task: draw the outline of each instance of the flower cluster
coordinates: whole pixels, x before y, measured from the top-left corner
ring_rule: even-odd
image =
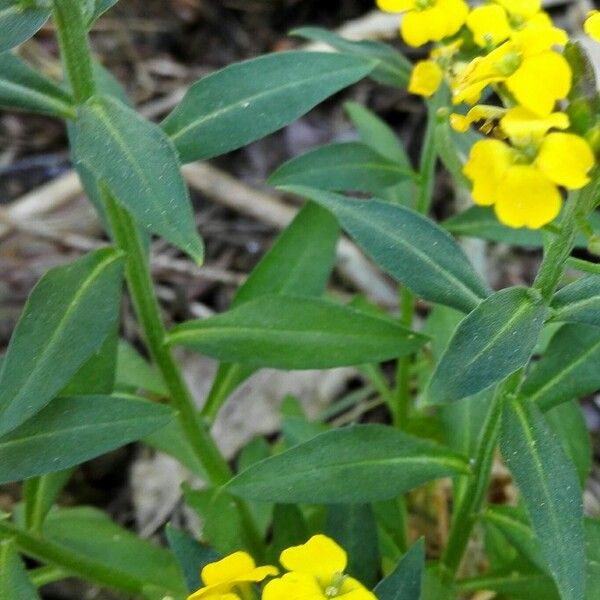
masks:
[[[480,205],[494,207],[498,219],[509,227],[541,228],[559,216],[562,204],[562,189],[577,190],[587,185],[596,160],[585,133],[574,131],[566,107],[573,91],[573,72],[563,52],[569,40],[566,33],[555,26],[547,13],[541,9],[541,0],[490,0],[471,9],[461,0],[377,0],[382,10],[404,13],[401,30],[404,39],[409,45],[420,46],[428,42],[437,42],[428,59],[415,64],[408,91],[425,96],[434,95],[445,79],[449,87],[454,105],[472,107],[466,114],[451,114],[450,123],[458,131],[465,132],[472,124],[481,123],[480,129],[492,137],[474,143],[463,173],[473,183],[473,200]],[[585,24],[585,31],[600,42],[600,11],[593,11]],[[494,93],[502,105],[479,105],[482,97],[488,99]]]
[[[279,577],[279,570],[273,566],[265,566],[257,567],[251,556],[244,552],[237,552],[204,567],[201,576],[204,586],[189,596],[187,600],[238,600],[252,596],[252,585],[262,582],[269,577],[274,577],[263,587],[262,600],[329,600],[338,598],[342,600],[376,600],[375,595],[364,587],[360,582],[344,573],[347,566],[347,553],[331,539],[323,535],[315,535],[303,545],[288,548],[280,554],[280,563],[288,572]]]

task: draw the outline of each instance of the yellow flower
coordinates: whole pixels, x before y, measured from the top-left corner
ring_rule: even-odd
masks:
[[[507,12],[502,6],[494,4],[490,4],[477,7],[471,11],[466,20],[466,24],[473,34],[473,38],[476,44],[482,47],[495,46],[509,38],[512,32],[512,28],[509,22]]]
[[[493,139],[478,141],[473,147],[463,172],[473,183],[473,198],[476,204],[484,206],[493,206],[500,221],[511,228],[525,227],[537,229],[552,221],[560,212],[562,201],[558,185],[571,189],[579,189],[589,182],[588,174],[594,164],[594,157],[591,149],[583,138],[570,133],[552,132],[545,136],[534,150],[535,156],[531,158],[531,148],[517,149],[502,141]]]
[[[589,13],[587,18],[584,24],[584,29],[586,33],[596,41],[600,42],[600,11],[594,10]]]
[[[328,537],[321,535],[316,535],[303,545],[289,548],[283,551],[280,557],[280,562],[289,572],[282,577],[271,581],[265,586],[262,596],[263,600],[330,600],[335,597],[344,600],[376,600],[375,595],[364,587],[359,581],[343,574],[347,564],[347,556],[344,550]]]
[[[495,0],[495,2],[503,7],[510,15],[524,19],[527,19],[532,17],[541,11],[541,0]]]
[[[436,61],[430,60],[424,60],[419,62],[414,66],[408,88],[409,92],[414,94],[428,97],[433,95],[438,89],[443,79],[443,71]]]
[[[278,574],[278,568],[270,566],[257,567],[251,556],[244,552],[236,552],[216,562],[206,565],[203,569],[201,575],[204,586],[189,596],[187,600],[240,600],[239,596],[235,593],[237,588],[246,584],[260,582],[269,576],[274,576]]]
[[[405,13],[402,21],[401,28],[402,37],[407,44],[414,47],[421,46],[431,41],[438,41],[456,34],[465,22],[469,9],[465,0],[376,0],[379,8],[387,12]]]
[[[454,104],[465,102],[472,104],[476,103],[487,86],[502,84],[511,93],[518,103],[537,115],[546,116],[552,112],[557,101],[565,98],[571,89],[572,75],[568,62],[561,54],[552,50],[552,46],[560,42],[560,34],[552,29],[529,29],[518,33],[512,38],[485,56],[476,58],[459,73],[452,83]]]

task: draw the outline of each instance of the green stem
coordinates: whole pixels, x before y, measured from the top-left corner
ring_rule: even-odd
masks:
[[[584,260],[571,257],[567,259],[566,266],[573,269],[583,272],[597,275],[600,274],[600,263],[594,263]]]
[[[126,210],[122,208],[110,194],[104,191],[105,207],[115,243],[127,255],[126,274],[129,290],[137,317],[140,323],[149,352],[160,371],[168,388],[173,406],[177,410],[181,427],[192,449],[204,468],[211,483],[217,485],[223,485],[230,479],[232,474],[228,465],[221,455],[212,438],[200,419],[193,400],[171,351],[165,343],[166,331],[161,318],[160,309],[154,290],[144,245],[137,225]]]
[[[66,579],[69,577],[69,573],[59,567],[48,565],[28,571],[28,576],[30,580],[36,588],[39,588],[52,583]]]
[[[58,35],[61,53],[72,88],[74,98],[77,104],[82,104],[95,94],[95,84],[93,72],[90,47],[83,15],[80,0],[53,0],[53,15]]]
[[[428,214],[431,205],[435,183],[435,174],[437,163],[436,133],[437,123],[437,104],[435,100],[431,100],[428,104],[428,114],[427,127],[421,152],[419,176],[420,180],[419,193],[416,205],[416,210],[422,214]]]
[[[411,391],[410,387],[411,379],[411,370],[413,357],[409,355],[399,359],[396,374],[396,384],[394,396],[395,398],[393,416],[393,422],[396,427],[401,428],[405,428],[409,419],[410,415]],[[400,291],[400,320],[403,325],[408,328],[412,328],[415,309],[415,298],[411,291],[404,287]]]

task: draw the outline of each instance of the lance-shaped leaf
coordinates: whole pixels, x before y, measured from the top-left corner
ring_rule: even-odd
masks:
[[[381,194],[388,188],[415,177],[411,169],[385,158],[365,144],[354,142],[344,142],[327,145],[308,152],[285,163],[271,175],[268,182],[275,186],[305,186],[328,191],[359,191],[374,194]]]
[[[558,291],[552,299],[551,306],[555,311],[552,315],[552,320],[555,321],[578,323],[600,327],[600,275],[591,275],[586,277],[582,278]]]
[[[39,411],[67,384],[82,365],[98,350],[113,327],[118,315],[122,281],[122,257],[111,249],[100,249],[70,264],[52,269],[44,276],[32,291],[13,334],[0,373],[0,435],[12,430]]]
[[[0,53],[15,47],[33,36],[44,24],[50,16],[51,12],[51,8],[24,7],[22,2],[15,0],[0,0]]]
[[[39,600],[39,596],[35,587],[29,579],[23,562],[17,553],[15,544],[10,540],[5,540],[0,543],[0,598],[15,600]]]
[[[168,339],[170,344],[182,345],[225,362],[235,362],[255,367],[270,367],[284,369],[321,369],[377,362],[412,353],[424,344],[427,338],[407,329],[390,319],[371,316],[351,307],[320,299],[297,296],[263,296],[217,316],[202,320],[191,321],[175,327]]]
[[[475,394],[502,380],[526,364],[532,354],[544,321],[546,307],[527,288],[508,288],[494,294],[484,301],[460,323],[437,367],[427,389],[427,397],[430,403],[444,403],[458,400]]]
[[[424,540],[420,538],[408,551],[399,562],[394,571],[379,583],[374,592],[378,600],[420,600],[425,569],[425,547]]]
[[[336,221],[328,211],[313,203],[307,203],[253,270],[244,284],[240,287],[233,300],[232,307],[238,306],[247,301],[269,294],[295,294],[309,296],[320,296],[324,290],[335,260],[335,250],[339,234],[339,229]],[[215,416],[219,408],[232,391],[255,372],[254,368],[236,364],[221,364],[219,368],[203,410],[205,416]]]
[[[87,25],[89,29],[94,25],[95,21],[111,8],[116,5],[119,0],[93,0],[93,9],[87,19]]]
[[[582,397],[600,389],[600,371],[597,367],[600,362],[600,329],[580,324],[566,324],[554,335],[544,355],[531,371],[524,383],[522,389],[523,394],[545,411],[564,402]]]
[[[99,179],[103,180],[116,198],[133,216],[140,225],[149,231],[159,235],[187,253],[199,263],[203,259],[203,244],[196,230],[189,194],[182,177],[176,153],[170,141],[158,126],[145,120],[132,109],[113,97],[98,95],[79,108],[79,115],[74,131],[74,144],[77,150],[76,159],[81,162]]]
[[[283,189],[314,200],[332,212],[343,227],[372,259],[384,270],[424,299],[454,307],[465,312],[472,310],[490,292],[454,239],[429,219],[408,208],[379,200],[358,201],[336,194],[299,186],[287,186]]]
[[[173,418],[173,412],[167,407],[144,400],[127,397],[97,396],[75,396],[55,399],[49,405],[26,422],[0,438],[0,483],[23,480],[35,476],[62,470],[81,463],[140,438],[165,425]]]
[[[344,38],[323,28],[313,27],[303,27],[292,31],[291,34],[328,45],[342,53],[349,55],[378,61],[376,67],[371,74],[372,78],[379,83],[396,87],[406,88],[410,77],[412,66],[406,57],[392,47],[384,43],[370,40],[356,41]]]
[[[73,117],[75,113],[70,94],[51,80],[45,77],[20,58],[9,52],[0,53],[0,105],[8,108],[31,111],[61,117]]]
[[[232,493],[247,499],[288,503],[364,503],[396,497],[430,480],[469,472],[466,460],[461,456],[433,443],[409,436],[392,428],[380,425],[359,425],[325,432],[306,442],[256,464],[234,477],[225,488]]]
[[[203,160],[229,152],[261,138],[291,123],[331,95],[365,77],[376,66],[374,61],[339,54],[295,51],[268,55],[229,66],[200,80],[190,88],[182,101],[161,125],[173,141],[183,162]]]
[[[585,600],[585,545],[583,519],[583,503],[576,470],[565,454],[560,443],[548,425],[539,409],[529,401],[512,400],[507,403],[504,412],[501,439],[502,454],[517,483],[540,547],[541,553],[556,584],[563,600]]]

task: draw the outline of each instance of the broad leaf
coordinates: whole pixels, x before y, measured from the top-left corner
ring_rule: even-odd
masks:
[[[159,235],[187,253],[199,263],[203,259],[203,244],[196,230],[189,194],[182,177],[175,150],[169,140],[159,127],[145,120],[132,109],[114,98],[107,96],[96,96],[79,108],[79,115],[74,131],[74,141],[77,159],[100,180],[104,181],[117,200],[130,212],[139,224],[149,231]]]
[[[5,540],[0,542],[0,598],[4,598],[7,600],[39,600],[39,596],[33,584],[29,579],[23,562],[16,551],[15,544],[10,540]]]
[[[428,400],[432,403],[442,403],[454,401],[476,394],[499,382],[526,364],[532,353],[543,325],[546,309],[526,288],[508,288],[494,294],[484,301],[461,322],[434,373],[427,391]]]
[[[0,54],[0,105],[11,109],[26,110],[61,117],[72,117],[75,110],[72,104],[72,97],[55,83],[43,75],[17,56],[9,52]]]
[[[412,170],[385,158],[366,144],[355,142],[344,142],[323,146],[292,159],[277,169],[267,182],[275,186],[305,186],[328,191],[357,191],[380,195],[388,188],[414,177]]]
[[[600,329],[580,324],[567,324],[560,328],[553,337],[545,354],[535,366],[523,384],[522,393],[539,406],[543,410],[547,410],[563,402],[583,397],[600,389],[600,371],[597,367],[600,362]]]
[[[554,310],[552,317],[552,321],[578,323],[600,327],[600,275],[592,275],[580,279],[558,291],[552,300],[551,306]]]
[[[32,291],[12,337],[0,371],[0,436],[24,422],[42,408],[66,385],[79,369],[101,346],[117,319],[121,292],[122,256],[110,249],[102,249],[94,252],[68,265],[52,269],[43,277]]]
[[[50,513],[44,526],[44,534],[46,539],[71,552],[75,559],[80,556],[83,564],[92,563],[98,571],[110,570],[118,581],[128,582],[141,589],[148,588],[148,595],[155,589],[154,597],[172,596],[177,600],[183,600],[187,595],[187,590],[182,573],[172,553],[164,548],[144,540],[113,522],[103,512],[87,507],[80,507],[72,509],[62,509]]]
[[[147,401],[126,397],[78,396],[56,399],[25,423],[0,438],[0,483],[22,480],[30,477],[62,470],[80,463],[136,440],[165,425],[173,418],[173,412],[165,406]]]
[[[162,397],[168,396],[168,391],[160,374],[138,353],[136,349],[124,340],[119,340],[116,355],[116,372],[115,376],[117,388],[135,392],[135,391],[142,389]]]
[[[418,295],[426,300],[451,306],[466,312],[472,310],[490,291],[474,269],[458,244],[431,220],[405,207],[375,199],[367,201],[357,201],[335,194],[300,186],[283,187],[283,189],[314,200],[332,212],[337,218],[341,225],[379,266]]]
[[[420,600],[421,596],[423,579],[425,571],[425,547],[424,540],[420,538],[408,551],[391,574],[379,583],[375,589],[374,592],[378,600]]]
[[[272,539],[268,554],[270,563],[277,564],[282,551],[289,547],[303,544],[309,539],[310,535],[308,527],[301,510],[297,505],[291,504],[275,504],[273,512],[272,535]]]
[[[374,61],[339,54],[295,51],[271,54],[229,66],[200,80],[190,88],[181,103],[163,122],[163,127],[174,143],[183,163],[211,158],[236,149],[261,138],[293,122],[329,96],[365,77],[376,66]]]
[[[428,481],[439,478],[468,472],[467,462],[462,457],[440,446],[404,434],[389,427],[378,425],[358,425],[322,433],[309,441],[258,463],[234,477],[226,487],[233,494],[249,499],[289,503],[364,503],[395,497]]]
[[[270,367],[284,369],[321,369],[383,361],[411,353],[424,344],[426,338],[405,328],[393,320],[371,316],[350,307],[326,300],[297,296],[265,296],[241,305],[225,313],[206,319],[187,322],[174,328],[168,337],[168,342],[173,345],[181,345],[226,362],[236,362],[255,367]]]
[[[357,130],[360,138],[362,142],[370,147],[384,157],[400,166],[412,171],[410,160],[396,133],[381,119],[377,115],[360,104],[355,102],[346,102],[345,109]]]
[[[360,57],[377,61],[377,65],[371,74],[372,78],[379,83],[396,87],[406,88],[410,77],[412,66],[406,57],[392,47],[381,42],[367,40],[363,41],[354,41],[346,39],[328,30],[316,27],[304,27],[292,31],[291,34],[315,41],[324,43],[344,54]]]
[[[18,0],[0,0],[0,52],[4,52],[13,48],[30,38],[40,29],[49,18],[51,13],[51,9],[46,7],[42,8],[24,8]]]
[[[502,454],[515,479],[526,507],[543,556],[556,583],[563,600],[585,600],[585,565],[582,497],[576,471],[564,452],[558,440],[535,405],[528,401],[510,400],[505,407],[501,439]]]
[[[371,504],[333,504],[328,507],[325,533],[339,544],[348,553],[348,564],[346,572],[357,579],[367,587],[372,588],[377,581],[380,567],[379,544],[377,532],[377,525]]]

